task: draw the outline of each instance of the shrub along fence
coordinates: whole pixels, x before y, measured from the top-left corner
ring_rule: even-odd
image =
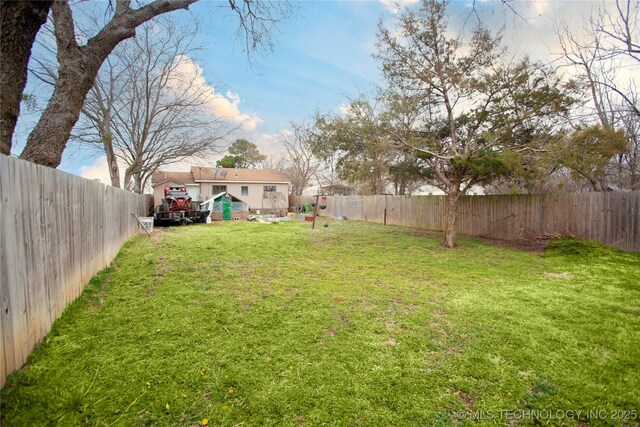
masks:
[[[0,155],[0,360],[0,384],[4,385],[7,375],[22,366],[31,350],[49,331],[53,322],[72,301],[81,293],[84,286],[94,274],[109,264],[127,239],[138,232],[138,224],[132,213],[144,217],[148,212],[148,196],[135,194],[39,165]]]
[[[458,212],[457,229],[459,233],[474,236],[479,236],[510,241],[539,239],[559,235],[568,235],[597,241],[622,250],[636,252],[640,251],[640,192],[595,192],[589,193],[553,193],[534,195],[501,195],[467,196],[461,198]],[[418,228],[434,231],[443,231],[447,196],[380,196],[327,196],[327,208],[319,214],[328,216],[343,215],[349,219]],[[314,196],[291,197],[289,206],[293,207],[314,201]]]

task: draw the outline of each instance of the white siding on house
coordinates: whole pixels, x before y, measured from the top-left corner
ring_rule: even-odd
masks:
[[[230,194],[241,200],[247,204],[250,210],[263,209],[271,209],[273,205],[268,201],[263,199],[263,190],[265,185],[276,185],[276,192],[282,193],[283,196],[279,197],[279,202],[274,209],[288,209],[288,184],[261,183],[239,182],[217,181],[219,182],[204,182],[200,183],[200,190],[204,197],[207,198],[214,196],[212,193],[212,186],[226,185],[226,191]],[[241,186],[248,186],[248,195],[242,195]]]

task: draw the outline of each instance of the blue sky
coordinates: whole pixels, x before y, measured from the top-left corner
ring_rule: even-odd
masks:
[[[395,21],[393,2],[388,0],[370,1],[293,1],[296,12],[273,32],[275,43],[273,52],[255,56],[251,68],[236,33],[237,22],[225,2],[201,1],[191,6],[190,10],[174,12],[183,22],[191,22],[195,17],[200,21],[202,30],[197,41],[204,49],[192,58],[201,67],[204,79],[237,108],[238,113],[256,116],[256,127],[241,135],[254,142],[266,153],[274,155],[280,147],[278,134],[290,127],[289,122],[305,120],[316,112],[338,111],[340,105],[362,92],[372,92],[377,84],[382,84],[378,66],[372,55],[375,51],[377,24],[380,18],[390,27]],[[496,31],[504,27],[504,41],[515,55],[528,54],[533,58],[548,60],[554,43],[552,21],[559,18],[575,20],[588,13],[595,3],[574,1],[530,0],[517,3],[516,7],[526,19],[515,16],[495,0],[476,0],[476,6],[485,25]],[[67,150],[60,168],[72,173],[107,181],[106,164],[98,152],[74,148]],[[471,31],[475,18],[470,15],[469,1],[453,1],[450,6],[450,20],[453,28]],[[15,140],[15,154],[20,153],[35,114],[23,114]],[[30,81],[26,91],[42,92],[43,88]],[[408,4],[414,8],[416,0],[408,0]],[[177,166],[183,170],[188,164]]]
[[[199,40],[207,49],[196,58],[208,79],[223,94],[227,89],[239,95],[241,112],[254,112],[261,121],[253,138],[258,145],[269,143],[260,139],[260,134],[273,135],[289,127],[289,122],[303,120],[317,111],[335,110],[351,96],[355,96],[361,91],[371,91],[380,79],[377,65],[372,56],[375,46],[377,21],[379,17],[390,14],[381,3],[374,1],[314,1],[310,2],[293,2],[296,10],[291,18],[279,25],[274,33],[275,45],[272,53],[253,56],[251,67],[242,49],[242,42],[236,38],[236,21],[232,14],[219,12],[212,2],[196,3],[190,12],[199,17],[205,29]],[[266,151],[273,150],[275,146],[263,146]]]

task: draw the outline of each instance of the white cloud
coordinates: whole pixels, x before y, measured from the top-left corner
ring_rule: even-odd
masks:
[[[420,0],[378,0],[382,5],[393,14],[397,14],[405,7],[409,7],[417,4]]]
[[[111,185],[111,180],[106,155],[102,155],[94,160],[91,164],[85,165],[79,167],[79,175],[85,178],[95,180],[107,185]],[[124,175],[127,165],[121,161],[117,159],[120,177],[120,184],[122,188],[124,180]]]
[[[351,114],[351,109],[349,105],[348,104],[341,103],[338,107],[339,112],[344,115],[347,116]]]
[[[550,10],[550,1],[548,0],[531,0],[530,2],[530,6],[529,6],[534,13],[539,16],[544,14],[545,13]]]
[[[102,156],[94,160],[92,164],[79,167],[80,176],[89,179],[96,180],[104,184],[110,185],[111,181],[106,156]]]
[[[276,158],[285,154],[285,149],[282,142],[284,138],[291,137],[294,133],[287,129],[283,129],[278,132],[272,133],[265,133],[253,135],[249,140],[257,145],[260,151],[271,158]]]
[[[95,180],[107,185],[111,185],[111,181],[106,156],[102,155],[89,164],[79,167],[79,175],[87,179]],[[204,167],[208,166],[215,165],[215,161],[218,157],[210,159],[205,159],[194,157],[189,157],[161,168],[161,170],[168,171],[172,171],[189,172],[192,166],[200,166]],[[124,175],[127,165],[118,162],[120,174],[121,185],[122,187]]]
[[[165,171],[188,172],[190,171],[192,166],[205,167],[213,167],[218,159],[223,157],[223,153],[218,155],[213,155],[207,158],[197,157],[193,156],[185,158],[177,162],[174,162],[168,165],[163,166],[161,170]]]
[[[522,14],[528,19],[533,19],[542,15],[551,9],[552,6],[550,0],[528,0],[509,4],[508,11],[515,10],[518,14]],[[505,3],[501,0],[467,0],[465,6],[468,9],[472,9],[479,10],[488,7],[494,9],[505,9]]]
[[[241,100],[240,95],[229,90],[224,94],[219,93],[214,86],[208,83],[204,76],[203,69],[192,59],[186,56],[182,56],[175,59],[179,62],[175,69],[175,74],[180,76],[175,79],[176,85],[185,84],[189,84],[189,89],[191,93],[198,94],[205,102],[206,107],[210,113],[216,117],[232,123],[236,125],[240,125],[244,130],[253,130],[262,120],[255,114],[244,113],[240,111],[240,106]]]

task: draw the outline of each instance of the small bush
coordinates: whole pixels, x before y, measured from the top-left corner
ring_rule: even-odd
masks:
[[[561,236],[550,241],[547,246],[546,251],[546,256],[574,256],[590,258],[611,255],[615,250],[597,242],[565,236]]]

